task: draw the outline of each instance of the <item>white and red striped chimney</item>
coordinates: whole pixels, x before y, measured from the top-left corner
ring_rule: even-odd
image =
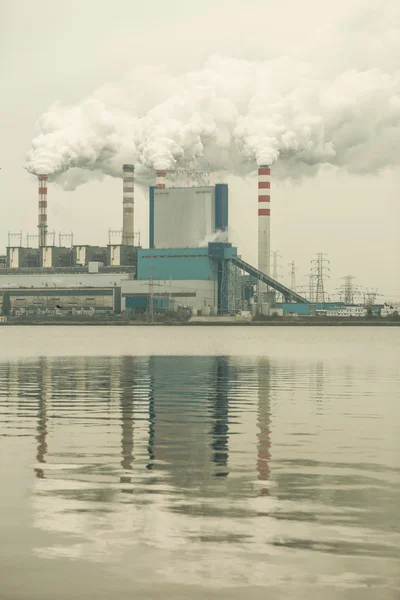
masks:
[[[166,175],[166,170],[156,170],[156,187],[160,189],[165,189],[166,187],[165,181]]]
[[[258,266],[259,270],[268,275],[270,274],[270,168],[264,164],[258,167]]]
[[[39,247],[43,247],[47,245],[47,185],[48,175],[38,175],[38,220],[39,242]]]
[[[122,241],[122,245],[130,246],[134,246],[134,165],[130,164],[123,164],[123,218]]]

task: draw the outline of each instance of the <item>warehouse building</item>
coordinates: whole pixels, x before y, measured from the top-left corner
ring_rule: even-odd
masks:
[[[11,289],[0,291],[0,303],[2,303],[4,294],[8,294],[12,313],[17,316],[26,315],[59,314],[64,315],[121,313],[121,287],[109,287],[93,288],[56,288],[34,289]]]

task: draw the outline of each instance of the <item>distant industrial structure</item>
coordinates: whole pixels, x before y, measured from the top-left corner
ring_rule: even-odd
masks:
[[[271,263],[270,237],[271,199],[270,167],[265,165],[258,167],[258,267],[244,261],[229,239],[229,189],[226,183],[209,184],[208,178],[195,178],[191,172],[189,185],[176,186],[174,181],[168,183],[166,170],[155,171],[155,185],[149,186],[149,248],[143,248],[140,243],[140,232],[135,230],[135,167],[125,163],[122,167],[122,230],[109,230],[108,245],[73,244],[73,233],[60,233],[59,246],[55,246],[55,232],[48,230],[48,176],[38,174],[38,235],[28,235],[24,246],[22,232],[10,233],[5,256],[0,256],[0,303],[6,293],[13,315],[58,314],[146,313],[148,320],[152,320],[155,312],[183,310],[190,314],[221,316],[243,314],[284,315],[288,314],[311,315],[337,310],[343,311],[343,305],[326,303],[323,278],[326,262],[322,255],[318,256],[313,275],[314,287],[308,298],[295,291],[295,262],[291,263],[291,290],[278,280],[277,259],[279,255],[275,252],[273,276],[270,275]]]

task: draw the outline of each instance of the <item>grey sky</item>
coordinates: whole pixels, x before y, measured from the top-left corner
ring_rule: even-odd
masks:
[[[112,4],[87,1],[42,0],[38,4],[27,0],[0,3],[0,64],[2,72],[0,170],[1,213],[0,220],[0,254],[7,243],[7,230],[36,233],[37,210],[36,181],[22,167],[34,133],[36,120],[56,99],[64,104],[75,103],[105,83],[122,78],[133,66],[165,64],[169,71],[178,73],[199,68],[209,56],[216,54],[251,60],[261,60],[282,54],[313,61],[320,66],[321,78],[351,67],[362,69],[375,67],[392,74],[397,68],[400,33],[396,28],[397,2],[386,0],[384,11],[368,2],[338,1],[334,4],[309,0],[253,1],[245,3],[234,0],[172,1],[146,3],[116,0]],[[300,286],[315,252],[325,251],[331,261],[331,280],[328,287],[331,292],[342,283],[339,278],[349,274],[356,275],[358,284],[378,288],[388,297],[400,299],[400,277],[397,262],[400,252],[398,237],[400,177],[398,167],[383,170],[379,175],[352,176],[332,168],[322,170],[318,175],[295,184],[274,182],[272,213],[272,248],[281,251],[281,274],[288,281],[288,262],[295,258],[298,268],[297,279]],[[121,180],[108,178],[83,185],[74,192],[65,192],[55,186],[49,189],[49,226],[58,232],[74,230],[76,243],[107,243],[107,229],[121,226]],[[244,258],[256,264],[257,197],[255,180],[229,178],[231,199],[231,232]],[[147,197],[139,191],[136,205],[137,225],[141,229],[143,244],[147,243]]]

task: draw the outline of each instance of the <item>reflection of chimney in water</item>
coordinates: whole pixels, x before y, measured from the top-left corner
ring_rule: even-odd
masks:
[[[134,434],[133,430],[134,424],[134,399],[135,377],[135,359],[131,357],[123,357],[121,365],[121,390],[120,401],[121,423],[122,432],[121,441],[121,453],[122,457],[121,464],[122,468],[126,471],[132,471],[134,442]],[[121,483],[131,483],[131,475],[125,475],[120,478]]]
[[[36,436],[37,446],[37,450],[36,459],[37,463],[42,464],[46,463],[48,427],[48,404],[51,399],[51,384],[52,372],[49,360],[45,358],[39,360],[38,381],[38,404]],[[44,469],[38,466],[34,468],[34,470],[37,478],[45,478]]]
[[[228,440],[228,433],[229,427],[228,423],[229,409],[228,389],[229,377],[228,369],[229,371],[228,359],[225,357],[217,357],[215,377],[216,382],[215,389],[215,395],[212,399],[213,413],[213,424],[212,433],[213,441],[211,445],[213,450],[213,455],[212,460],[219,469],[215,472],[215,476],[220,477],[226,477],[228,474],[228,457],[229,453]]]
[[[259,482],[268,482],[270,474],[269,464],[270,460],[270,386],[271,368],[268,359],[260,359],[258,366],[258,426],[259,430],[258,439],[257,468]],[[268,485],[261,485],[260,490],[260,496],[269,496],[269,491]]]
[[[150,357],[148,365],[149,379],[149,413],[148,446],[148,463],[146,467],[148,470],[152,470],[154,468],[155,454],[155,434],[156,412],[155,404],[154,383],[154,357]]]

